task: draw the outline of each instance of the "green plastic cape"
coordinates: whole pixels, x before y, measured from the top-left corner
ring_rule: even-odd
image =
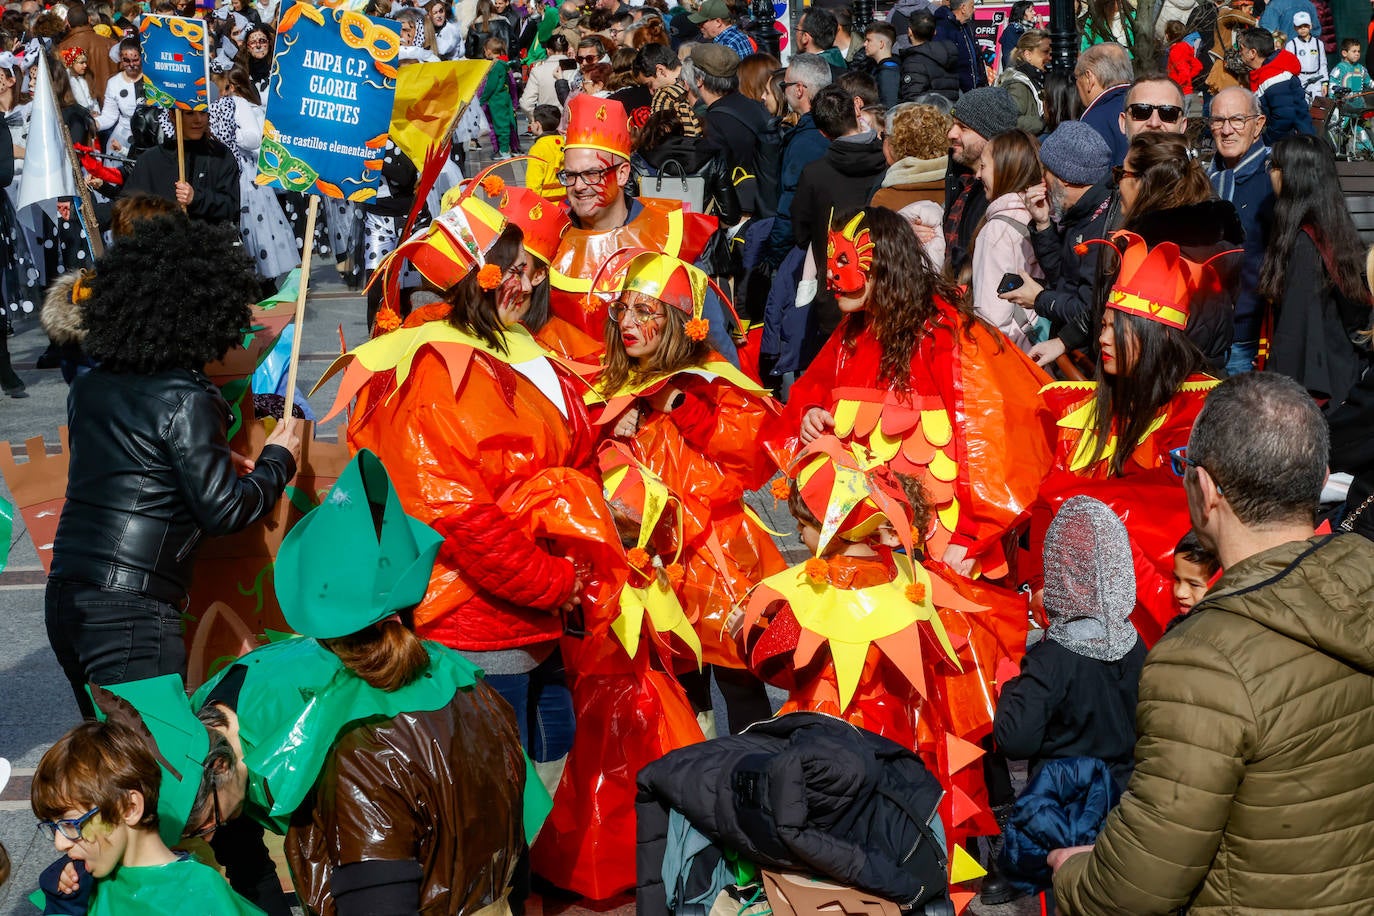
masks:
[[[108,876],[98,881],[86,916],[203,916],[208,913],[217,916],[263,916],[263,912],[233,891],[227,881],[214,869],[191,858],[184,858],[162,866],[118,867]],[[40,911],[47,905],[43,893],[40,889],[28,898]]]
[[[447,705],[459,689],[471,689],[482,672],[461,655],[435,642],[424,642],[432,663],[426,675],[393,692],[374,688],[350,672],[337,657],[311,638],[292,637],[261,647],[236,661],[201,687],[192,697],[192,708],[201,709],[218,683],[235,667],[247,668],[237,705],[241,738],[249,777],[246,813],[278,834],[285,834],[290,816],[299,807],[313,787],[337,738],[353,724],[374,717],[392,717],[404,712],[429,712]],[[523,816],[526,836],[532,841],[553,803],[526,757],[526,786]]]

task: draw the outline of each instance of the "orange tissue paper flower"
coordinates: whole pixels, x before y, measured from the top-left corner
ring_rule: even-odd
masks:
[[[685,333],[691,340],[698,341],[704,340],[707,336],[709,331],[709,322],[705,319],[701,318],[697,318],[688,321],[685,326]]]
[[[503,271],[497,264],[486,264],[478,271],[478,284],[484,290],[492,290],[500,286],[502,279]]]
[[[642,570],[648,567],[651,561],[650,556],[646,550],[642,548],[636,547],[627,552],[627,559],[632,567]]]
[[[825,559],[813,557],[805,561],[804,568],[805,575],[816,583],[823,583],[828,579],[829,565]]]
[[[670,584],[674,587],[678,586],[685,578],[685,571],[682,565],[678,563],[674,563],[669,565],[665,568],[665,572],[669,580]]]
[[[771,483],[770,488],[771,494],[776,501],[782,501],[787,500],[790,496],[790,481],[785,475],[777,478]]]
[[[486,194],[493,197],[499,196],[505,190],[505,182],[499,175],[490,175],[482,179],[481,185]]]
[[[402,322],[400,317],[391,307],[383,307],[377,314],[375,320],[376,329],[380,332],[390,332],[400,327]]]
[[[926,589],[924,585],[920,583],[914,583],[907,586],[905,590],[905,595],[907,599],[913,603],[920,604],[924,602],[926,597]]]

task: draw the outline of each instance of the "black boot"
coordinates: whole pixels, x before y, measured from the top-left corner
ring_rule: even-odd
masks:
[[[986,864],[987,874],[982,883],[979,896],[982,903],[986,905],[995,905],[1006,904],[1025,895],[1000,873],[999,861],[1004,845],[1004,835],[1000,832],[990,839],[989,860]],[[993,809],[1000,830],[1004,829],[1012,811],[1013,805],[1003,805]]]

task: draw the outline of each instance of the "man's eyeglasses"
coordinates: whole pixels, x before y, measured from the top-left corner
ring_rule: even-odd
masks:
[[[653,309],[647,305],[640,303],[631,305],[617,300],[608,307],[608,316],[610,321],[615,324],[619,324],[627,313],[629,314],[636,325],[644,325],[663,317],[665,313]]]
[[[589,187],[598,186],[604,182],[608,174],[614,167],[608,168],[594,168],[579,172],[570,172],[566,170],[561,170],[555,174],[560,184],[565,187],[573,187],[580,180]]]
[[[1138,180],[1141,176],[1140,173],[1128,170],[1123,166],[1114,166],[1112,169],[1112,174],[1115,184],[1119,185],[1124,178],[1130,178]]]
[[[1238,132],[1244,129],[1246,125],[1249,121],[1261,116],[1252,114],[1250,115],[1237,115],[1226,117],[1213,117],[1208,119],[1208,124],[1209,128],[1215,131],[1221,129],[1224,125],[1229,125],[1232,131]]]
[[[783,81],[781,84],[781,89],[783,93],[786,93],[790,87],[804,84],[800,81]]]
[[[70,841],[78,841],[83,839],[83,829],[85,824],[99,812],[98,807],[94,807],[78,818],[72,819],[60,819],[53,821],[39,821],[38,826],[47,836],[50,841],[55,839],[58,833]]]
[[[202,838],[207,837],[215,833],[223,823],[217,790],[212,788],[211,794],[212,804],[212,820],[195,831],[184,833],[183,836],[187,838]]]
[[[575,59],[578,62],[582,64],[590,64],[595,63],[599,58],[595,55],[577,55]]]
[[[1176,124],[1183,115],[1183,109],[1175,105],[1156,105],[1145,103],[1133,103],[1125,107],[1129,116],[1134,122],[1144,122],[1149,120],[1153,113],[1157,113],[1161,122],[1168,124]]]
[[[1200,463],[1188,456],[1188,446],[1184,445],[1173,449],[1168,452],[1172,471],[1177,476],[1182,477],[1189,466],[1206,470]],[[1218,494],[1222,494],[1222,488],[1216,482],[1215,476],[1209,471],[1217,490]]]

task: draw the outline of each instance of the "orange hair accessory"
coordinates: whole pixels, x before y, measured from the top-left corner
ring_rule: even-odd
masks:
[[[665,568],[665,572],[671,585],[676,588],[685,579],[685,571],[683,566],[677,562],[669,565]]]
[[[709,321],[703,318],[695,318],[686,322],[685,327],[685,332],[688,338],[694,341],[700,341],[707,338],[709,331]]]
[[[784,475],[774,479],[770,486],[770,492],[776,502],[790,499],[791,480]]]
[[[639,547],[635,547],[626,552],[627,559],[631,566],[638,570],[643,571],[651,564],[651,558],[647,550]]]
[[[926,598],[926,589],[924,585],[920,583],[913,583],[905,587],[905,596],[911,603],[920,604],[924,602]]]
[[[377,331],[383,333],[395,330],[401,326],[401,318],[392,308],[386,306],[377,312],[375,320],[375,327]]]
[[[829,572],[829,566],[828,561],[823,558],[813,557],[806,560],[804,564],[804,572],[807,577],[817,584],[823,584],[828,580]]]
[[[495,289],[501,285],[502,279],[504,272],[497,264],[485,264],[478,272],[477,278],[479,286],[484,290],[490,291]]]
[[[485,193],[492,197],[496,197],[502,194],[505,189],[505,181],[498,175],[488,175],[481,180],[481,186]]]

